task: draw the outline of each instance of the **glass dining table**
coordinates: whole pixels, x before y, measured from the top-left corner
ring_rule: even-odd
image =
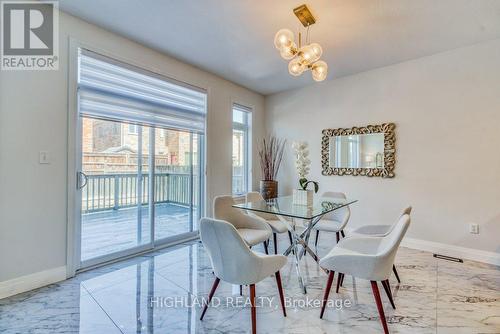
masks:
[[[299,283],[303,293],[307,293],[306,285],[300,270],[300,261],[307,251],[317,263],[319,259],[315,252],[307,245],[313,228],[319,221],[326,214],[357,202],[357,200],[328,197],[314,197],[313,201],[307,205],[295,204],[292,196],[284,196],[268,200],[264,200],[255,202],[243,202],[232,206],[250,212],[260,212],[276,215],[279,220],[285,223],[292,236],[292,242],[282,255],[288,256],[292,253],[294,256],[294,261]],[[303,230],[299,232],[296,227],[298,225],[293,223],[297,219],[303,220]]]

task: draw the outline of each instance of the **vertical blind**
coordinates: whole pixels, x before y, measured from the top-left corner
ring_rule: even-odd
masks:
[[[201,89],[181,84],[147,71],[95,53],[85,49],[79,49],[79,74],[78,79],[79,113],[83,116],[123,121],[140,124],[201,133],[205,131],[207,93]]]

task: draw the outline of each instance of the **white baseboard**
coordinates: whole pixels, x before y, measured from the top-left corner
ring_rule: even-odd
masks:
[[[500,266],[500,253],[485,251],[469,248],[434,242],[424,240],[405,237],[400,245],[405,247],[439,254],[454,257],[486,263]]]
[[[0,299],[12,296],[17,294],[35,289],[41,287],[67,279],[66,278],[66,266],[62,266],[56,268],[50,269],[16,278],[6,281],[0,282]]]

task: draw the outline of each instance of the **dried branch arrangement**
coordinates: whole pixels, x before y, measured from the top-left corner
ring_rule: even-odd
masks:
[[[260,159],[260,163],[263,180],[267,181],[271,181],[276,180],[277,176],[282,160],[284,152],[286,141],[273,136],[268,137],[270,138],[264,138],[262,141],[258,151]]]

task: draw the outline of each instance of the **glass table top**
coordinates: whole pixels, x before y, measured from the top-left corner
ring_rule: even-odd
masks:
[[[284,196],[265,201],[247,202],[233,205],[233,207],[252,211],[261,212],[280,215],[281,216],[310,220],[330,212],[357,202],[357,200],[315,196],[311,205],[301,205],[293,203],[293,196]]]

